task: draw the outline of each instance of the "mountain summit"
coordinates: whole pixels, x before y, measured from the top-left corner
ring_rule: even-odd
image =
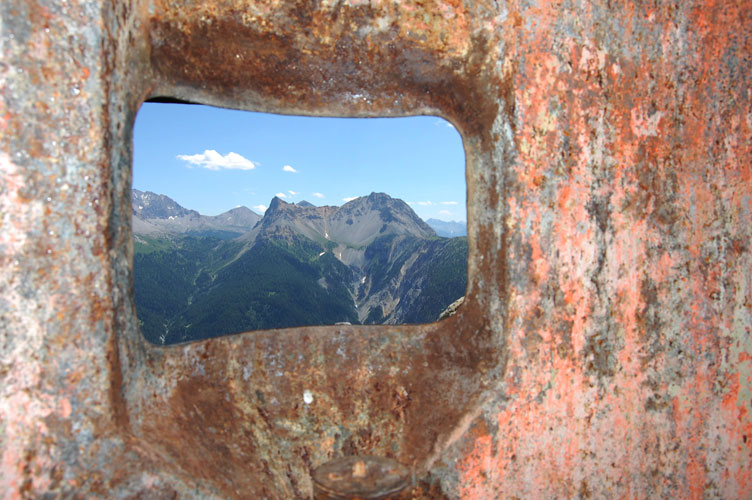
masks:
[[[372,193],[368,196],[354,199],[340,207],[332,206],[323,206],[317,207],[309,203],[287,203],[277,197],[273,198],[259,225],[242,238],[253,242],[258,238],[281,238],[302,235],[332,249],[335,255],[349,266],[362,258],[366,246],[378,237],[388,235],[407,235],[419,238],[435,238],[436,234],[404,201],[393,198],[383,193]]]
[[[164,195],[151,192],[144,192],[134,189],[132,191],[132,211],[134,216],[145,220],[150,219],[173,219],[183,217],[199,217],[199,213],[193,210],[186,209],[170,198]]]

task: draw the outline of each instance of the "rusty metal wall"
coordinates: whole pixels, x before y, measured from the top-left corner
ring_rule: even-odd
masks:
[[[752,29],[752,7],[748,2],[536,1],[331,1],[7,0],[0,4],[0,425],[0,490],[6,498],[66,497],[309,498],[311,469],[335,457],[366,453],[393,457],[412,468],[430,498],[752,498]],[[448,118],[463,134],[467,160],[469,247],[468,298],[456,316],[437,324],[394,327],[318,327],[244,334],[167,348],[149,346],[138,333],[132,296],[130,206],[132,124],[140,103],[150,96],[167,96],[240,109],[318,115],[387,116],[430,113]]]

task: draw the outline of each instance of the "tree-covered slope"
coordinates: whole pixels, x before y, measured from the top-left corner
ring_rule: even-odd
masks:
[[[268,240],[260,242],[228,263],[232,255],[219,256],[229,244],[220,242],[212,247],[204,243],[205,255],[199,255],[197,243],[183,244],[177,248],[137,255],[134,264],[137,307],[142,330],[149,340],[156,343],[174,343],[251,330],[358,321],[350,289],[355,278],[351,270],[318,244],[305,238],[293,242]]]
[[[142,331],[149,341],[161,344],[167,342],[174,318],[183,312],[195,294],[205,286],[212,270],[218,269],[233,257],[241,249],[239,244],[208,237],[180,237],[178,238],[152,238],[136,245],[136,252],[134,256],[134,278],[136,307]]]

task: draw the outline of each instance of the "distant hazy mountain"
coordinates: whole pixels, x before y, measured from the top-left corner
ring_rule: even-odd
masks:
[[[438,236],[448,237],[467,236],[467,227],[465,222],[453,221],[444,221],[431,218],[426,221],[429,226],[435,231]]]
[[[245,211],[233,219],[231,211],[211,219],[211,231],[203,217],[176,204],[166,197],[138,191],[133,200],[148,198],[149,204],[134,205],[134,230],[137,241],[134,268],[138,314],[144,334],[155,343],[172,343],[249,330],[343,322],[358,323],[417,323],[434,321],[445,308],[465,292],[467,276],[467,238],[441,238],[402,201],[379,192],[358,198],[340,207],[328,206],[317,207],[307,202],[293,204],[274,198],[262,218],[251,227]],[[142,233],[136,223],[137,213],[149,217],[142,219],[163,232]],[[239,236],[229,239],[226,233],[246,228]]]
[[[239,207],[216,216],[208,216],[200,215],[197,211],[186,209],[167,196],[133,189],[132,198],[133,229],[135,235],[142,236],[163,237],[169,235],[215,236],[224,239],[237,237],[249,231],[262,217],[246,207]]]

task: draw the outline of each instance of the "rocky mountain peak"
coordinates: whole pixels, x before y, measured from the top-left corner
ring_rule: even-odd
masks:
[[[148,191],[145,192],[134,189],[132,191],[132,205],[133,213],[139,217],[145,219],[167,219],[181,217],[192,216],[199,217],[198,211],[186,209],[170,198],[164,195],[158,194]]]
[[[435,238],[436,234],[404,201],[391,197],[384,193],[371,193],[370,195],[354,199],[340,207],[332,206],[317,207],[307,202],[288,203],[276,197],[272,199],[261,223],[260,232],[252,238],[259,235],[281,237],[291,234],[298,233],[314,240],[322,241],[327,240],[350,247],[358,247],[368,243],[377,237],[387,234],[407,235],[423,238]]]
[[[291,204],[284,201],[280,197],[275,196],[271,200],[267,209],[264,216],[273,215],[277,211]]]
[[[234,226],[248,227],[252,228],[262,217],[243,205],[213,217],[218,223],[230,224]]]
[[[434,230],[419,217],[407,203],[400,199],[391,197],[387,194],[374,192],[367,196],[358,198],[342,206],[341,210],[350,217],[360,218],[369,213],[377,214],[383,225],[379,229],[379,233],[407,234],[424,238],[436,237]]]

